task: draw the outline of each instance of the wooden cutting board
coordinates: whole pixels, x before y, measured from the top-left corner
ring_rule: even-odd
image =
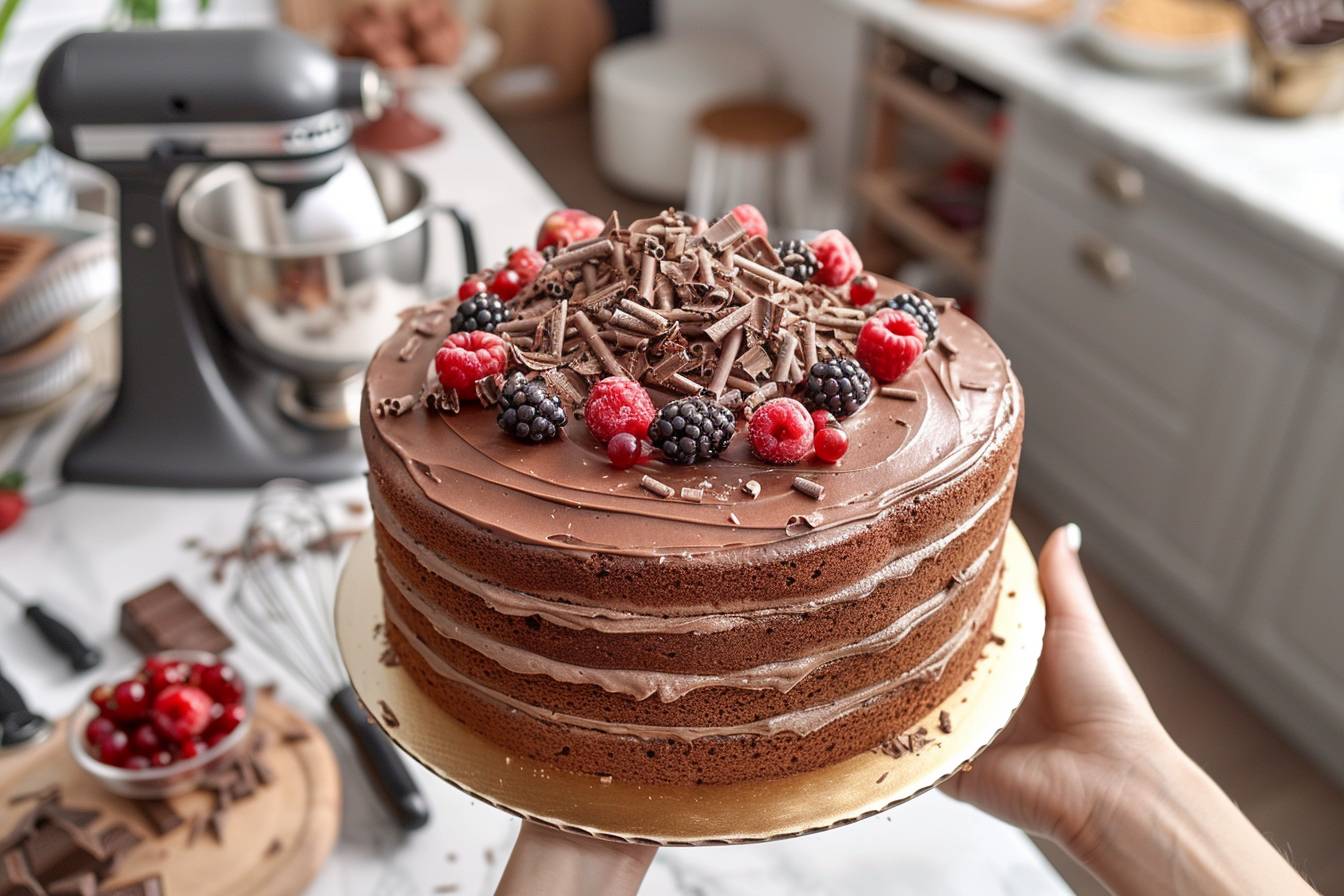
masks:
[[[187,822],[163,837],[155,837],[135,802],[111,794],[76,764],[67,747],[68,719],[60,722],[46,742],[0,757],[0,837],[9,831],[32,803],[10,804],[13,797],[58,785],[64,805],[101,809],[98,830],[113,821],[124,821],[146,840],[127,854],[109,883],[131,881],[157,872],[162,877],[166,896],[295,896],[306,888],[329,856],[339,831],[341,811],[340,780],[336,759],[320,730],[274,699],[259,695],[255,730],[269,732],[269,744],[262,755],[275,774],[275,781],[251,797],[234,804],[224,817],[222,845],[202,831],[188,847],[192,818],[211,811],[213,796],[200,792],[173,799],[174,808]],[[308,736],[300,741],[293,736],[300,730]]]

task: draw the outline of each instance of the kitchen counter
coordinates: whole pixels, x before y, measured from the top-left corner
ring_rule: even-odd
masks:
[[[70,486],[31,512],[16,529],[0,537],[0,572],[26,592],[40,593],[106,649],[102,670],[75,680],[6,605],[0,605],[0,655],[5,670],[39,710],[56,717],[74,708],[97,678],[132,661],[132,649],[115,636],[119,601],[172,576],[233,631],[226,609],[236,569],[215,581],[210,563],[185,543],[191,538],[216,549],[237,544],[251,495],[245,492],[203,492]],[[649,874],[643,894],[885,894],[897,890],[928,894],[1067,893],[1067,888],[1025,835],[935,791],[886,814],[837,830],[782,843],[714,849],[663,850]],[[243,641],[235,657],[258,680],[280,682],[280,696],[325,725],[340,760],[346,784],[342,835],[335,854],[309,892],[326,896],[413,896],[455,884],[463,895],[492,892],[516,831],[516,819],[468,798],[418,767],[413,770],[432,805],[435,820],[426,829],[404,838],[390,825],[370,790],[343,735],[325,719],[323,704],[262,652]],[[483,262],[500,256],[561,202],[465,92],[448,90],[422,96],[422,113],[443,123],[449,135],[445,142],[404,158],[430,181],[435,199],[461,206],[475,220]],[[368,525],[362,478],[324,487],[335,526]],[[440,270],[436,275],[447,283],[460,274]],[[11,455],[14,445],[1,445],[0,461]]]
[[[1015,100],[1048,108],[1178,181],[1227,214],[1257,222],[1289,246],[1313,255],[1326,264],[1344,267],[1344,168],[1338,161],[1344,142],[1344,117],[1333,115],[1284,121],[1254,116],[1243,106],[1247,69],[1240,61],[1228,71],[1202,79],[1137,75],[1108,69],[1074,45],[1066,28],[1059,30],[907,0],[832,0],[836,5]]]

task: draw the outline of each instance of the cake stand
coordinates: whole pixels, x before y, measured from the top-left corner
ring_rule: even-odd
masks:
[[[779,779],[719,785],[641,785],[568,772],[511,752],[471,732],[420,691],[402,667],[384,665],[383,610],[371,532],[363,534],[352,550],[338,588],[335,613],[340,650],[354,686],[376,723],[413,759],[469,795],[528,820],[556,828],[615,840],[663,845],[706,845],[768,841],[825,830],[882,812],[939,785],[976,757],[1005,727],[1024,698],[1042,648],[1045,617],[1033,556],[1017,528],[1011,524],[1005,539],[1002,593],[992,624],[993,639],[966,682],[911,729],[926,728],[930,741],[914,752],[866,752],[832,766]],[[940,730],[940,711],[950,714],[950,733]]]

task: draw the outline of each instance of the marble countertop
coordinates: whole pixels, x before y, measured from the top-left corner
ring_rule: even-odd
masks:
[[[1071,28],[1053,29],[988,15],[930,5],[913,0],[831,0],[851,12],[1015,100],[1043,105],[1112,142],[1123,152],[1187,185],[1214,207],[1236,214],[1271,237],[1332,265],[1344,267],[1344,166],[1338,162],[1344,147],[1344,116],[1336,114],[1295,120],[1278,120],[1255,116],[1243,104],[1249,70],[1243,59],[1208,77],[1166,77],[1126,73],[1105,67],[1077,46]]]
[[[935,792],[887,813],[841,829],[781,843],[661,852],[641,892],[648,896],[754,894],[1029,894],[1047,896],[1069,890],[1024,834]],[[133,651],[115,635],[119,602],[166,578],[174,578],[237,635],[226,609],[236,569],[216,582],[210,563],[186,544],[188,537],[217,548],[237,544],[251,493],[233,491],[213,492],[66,486],[0,539],[0,572],[25,592],[39,594],[106,649],[105,671],[132,663]],[[323,702],[256,647],[241,639],[235,655],[258,679],[279,681],[281,696],[324,726],[340,760],[346,787],[341,838],[335,854],[309,892],[315,896],[425,896],[453,884],[462,895],[492,893],[517,830],[515,818],[470,799],[417,766],[413,770],[432,805],[434,820],[428,828],[405,837],[395,830],[374,797],[342,732],[326,718]],[[404,158],[431,182],[435,198],[462,207],[476,221],[483,260],[496,257],[527,234],[560,201],[482,110],[463,92],[448,90],[422,96],[421,110],[447,127],[447,141]],[[103,671],[74,679],[8,606],[0,603],[0,653],[4,669],[38,710],[56,717],[74,708]],[[335,525],[367,526],[369,519],[361,478],[324,487]],[[0,445],[0,469],[12,456],[15,445]]]

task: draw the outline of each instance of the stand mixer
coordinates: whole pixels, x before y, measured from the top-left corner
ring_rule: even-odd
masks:
[[[428,262],[428,221],[434,212],[421,179],[387,159],[360,159],[350,148],[353,114],[376,119],[392,93],[378,70],[366,63],[336,58],[294,33],[278,29],[135,31],[76,34],[53,50],[40,71],[36,93],[57,150],[106,170],[120,185],[122,386],[106,419],[75,445],[64,464],[65,479],[139,485],[242,487],[289,475],[320,482],[355,475],[364,468],[356,415],[359,375],[399,309],[425,299],[422,288]],[[347,238],[292,242],[286,220],[315,190],[346,181],[378,191],[367,203],[386,216]],[[470,229],[458,215],[468,270],[476,268]]]

